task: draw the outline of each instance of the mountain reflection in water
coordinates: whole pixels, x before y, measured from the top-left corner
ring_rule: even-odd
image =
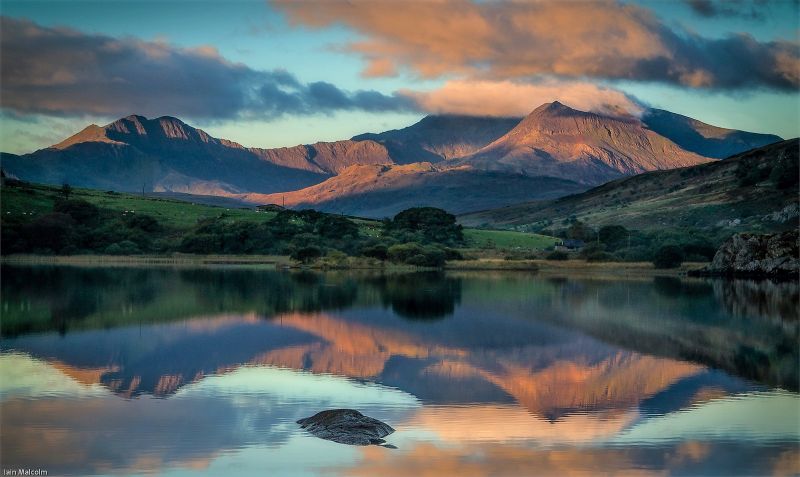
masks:
[[[187,471],[216,475],[232,468],[267,475],[330,474],[355,475],[580,475],[603,469],[612,474],[790,474],[800,471],[800,401],[797,394],[798,350],[797,283],[699,281],[661,278],[643,280],[542,278],[527,274],[422,274],[288,273],[240,268],[217,269],[2,267],[2,353],[0,357],[0,419],[4,465],[48,468],[55,474],[106,474]],[[388,440],[400,449],[354,448],[314,439],[299,431],[294,420],[328,407],[353,407],[398,429]]]

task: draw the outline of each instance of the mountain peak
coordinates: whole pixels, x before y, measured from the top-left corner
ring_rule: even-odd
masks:
[[[148,122],[147,117],[136,115],[130,115],[117,120],[107,125],[104,129],[108,132],[115,132],[125,134],[134,134],[143,135],[147,134],[144,124]]]
[[[586,114],[585,112],[574,109],[558,101],[554,101],[549,103],[544,103],[531,112],[529,116],[554,115]]]
[[[106,135],[106,128],[99,126],[95,124],[91,124],[79,132],[60,142],[50,147],[53,149],[65,149],[75,144],[89,142],[101,142],[113,144],[122,144],[117,141],[113,140]]]
[[[168,116],[162,116],[157,118],[153,121],[156,121],[162,124],[166,123],[171,124],[183,126],[188,126],[187,123],[176,117]]]
[[[688,166],[709,160],[703,157],[685,150],[666,138],[644,128],[638,119],[614,117],[577,110],[555,101],[539,106],[513,129],[502,137],[460,161],[478,168],[516,172],[531,175],[558,177],[588,184],[598,184],[620,176],[640,173],[644,171]]]

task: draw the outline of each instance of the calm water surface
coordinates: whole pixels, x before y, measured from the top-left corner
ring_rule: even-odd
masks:
[[[360,476],[437,476],[610,475],[794,475],[800,472],[800,400],[798,396],[798,284],[743,281],[547,277],[516,273],[409,274],[289,273],[241,268],[194,269],[31,267],[2,267],[2,352],[0,356],[0,421],[3,468],[45,468],[52,475],[124,475],[144,473],[169,475]],[[355,408],[398,429],[386,439],[398,449],[347,446],[311,437],[295,425],[297,419],[334,407]]]

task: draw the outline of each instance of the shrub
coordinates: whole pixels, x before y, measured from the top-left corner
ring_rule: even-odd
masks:
[[[589,256],[596,254],[600,252],[605,252],[606,250],[605,246],[601,244],[594,243],[590,243],[581,249],[579,255],[583,258],[588,259]]]
[[[783,189],[796,187],[800,178],[800,165],[798,162],[798,154],[796,150],[786,152],[782,155],[773,168],[770,174],[769,178],[778,188]]]
[[[413,242],[407,243],[394,245],[388,248],[387,253],[388,258],[393,262],[404,263],[411,257],[423,253],[423,248],[420,244]]]
[[[347,262],[348,255],[338,250],[329,250],[325,256],[324,261],[326,265],[331,265],[338,266]]]
[[[387,251],[388,258],[394,262],[418,266],[433,267],[440,267],[444,265],[446,260],[446,256],[445,251],[439,248],[430,246],[424,247],[417,243],[411,243],[392,245]]]
[[[54,205],[54,212],[70,215],[76,223],[84,225],[93,224],[96,222],[100,215],[100,209],[94,205],[84,200],[57,200]]]
[[[565,261],[569,259],[569,257],[567,253],[562,251],[554,251],[550,253],[544,258],[550,260]]]
[[[754,157],[746,157],[739,160],[735,174],[739,181],[739,187],[745,187],[755,185],[771,175],[771,170],[769,167],[765,167]]]
[[[71,216],[63,213],[56,212],[41,216],[23,227],[23,236],[32,251],[37,251],[37,249],[46,250],[57,253],[69,245],[74,245],[77,238],[74,228],[74,221]]]
[[[121,255],[122,253],[121,248],[118,243],[114,243],[105,248],[104,253],[110,255]]]
[[[617,257],[607,252],[599,250],[595,250],[585,255],[586,262],[603,262],[616,261]]]
[[[304,263],[308,263],[313,260],[322,256],[323,252],[319,247],[315,246],[308,246],[295,249],[290,256],[293,259]]]
[[[658,249],[654,255],[653,262],[655,268],[662,269],[677,268],[683,263],[684,257],[682,249],[676,245],[665,245]]]
[[[136,243],[129,240],[124,240],[114,245],[118,245],[121,253],[125,255],[136,254],[141,253]]]
[[[431,267],[442,267],[445,263],[445,255],[443,251],[437,249],[427,248],[424,253],[418,254],[411,257],[406,260],[406,263],[414,266]]]
[[[375,258],[383,261],[388,258],[387,247],[384,245],[375,245],[373,246],[369,246],[362,249],[360,255],[367,257]]]
[[[447,247],[443,249],[445,256],[446,261],[447,260],[464,260],[464,256],[463,255],[459,250]]]
[[[160,231],[162,227],[156,219],[151,216],[144,214],[135,214],[126,218],[126,225],[130,228],[135,228],[147,232],[152,233]]]
[[[688,261],[710,261],[714,256],[717,249],[708,239],[699,238],[681,245],[683,253],[687,257],[691,256],[696,258]],[[699,258],[699,260],[695,259]]]
[[[621,251],[620,254],[623,260],[629,262],[644,262],[651,261],[653,257],[653,253],[650,247],[644,246],[636,246],[628,248]]]
[[[133,242],[128,240],[122,240],[124,241],[117,242],[110,245],[105,248],[104,253],[111,255],[131,255],[140,253],[140,250],[137,245]]]
[[[205,233],[196,233],[184,237],[179,248],[181,252],[188,253],[201,254],[218,253],[220,248],[218,237]]]

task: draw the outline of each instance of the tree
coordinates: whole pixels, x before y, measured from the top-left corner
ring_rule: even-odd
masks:
[[[684,257],[682,249],[676,245],[665,245],[657,250],[654,256],[653,263],[655,268],[662,269],[677,268],[682,264]]]
[[[405,210],[397,214],[390,223],[390,229],[404,232],[417,233],[427,241],[453,245],[463,243],[464,238],[461,225],[456,223],[456,217],[442,209],[431,207],[418,207]]]
[[[594,237],[594,233],[587,225],[580,221],[576,221],[571,224],[566,233],[567,238],[571,239],[582,240],[587,242],[592,240]]]
[[[57,253],[68,246],[74,245],[76,238],[74,228],[74,221],[71,216],[63,213],[56,212],[41,216],[23,227],[23,234],[31,251],[49,251]]]
[[[608,225],[599,229],[598,235],[599,237],[599,241],[605,245],[608,250],[616,250],[624,246],[629,236],[629,232],[625,227],[618,225]]]
[[[64,199],[68,200],[73,190],[71,186],[67,183],[64,183],[61,188],[60,193]]]
[[[100,209],[94,205],[84,200],[71,200],[65,199],[56,201],[54,205],[54,212],[56,212],[70,215],[76,223],[86,225],[95,225],[100,217]]]

